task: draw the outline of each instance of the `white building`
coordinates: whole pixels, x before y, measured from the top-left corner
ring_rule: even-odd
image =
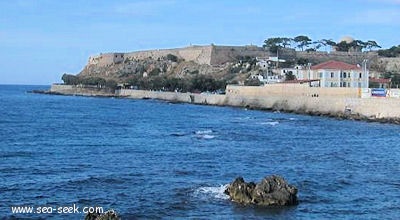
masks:
[[[284,76],[289,73],[292,73],[298,81],[299,80],[304,80],[308,79],[308,72],[309,72],[307,68],[309,67],[301,65],[297,65],[293,68],[282,68],[281,71],[281,75]]]
[[[321,63],[317,65],[311,66],[310,71],[310,80],[315,79],[320,79],[320,87],[343,87],[364,88],[368,88],[369,80],[369,73],[366,67],[362,68],[358,65],[354,65],[338,61],[326,61],[328,62]]]

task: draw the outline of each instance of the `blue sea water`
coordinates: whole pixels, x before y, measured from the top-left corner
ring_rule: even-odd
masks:
[[[184,219],[189,218],[204,219],[400,219],[400,125],[370,123],[282,113],[247,110],[239,108],[206,106],[183,104],[173,104],[162,101],[41,95],[25,92],[34,89],[47,89],[47,86],[9,86],[1,85],[0,93],[0,219],[83,219],[85,214],[12,214],[10,206],[30,206],[100,206],[106,209],[115,209],[123,219]],[[225,185],[241,175],[248,181],[258,181],[270,174],[283,175],[287,181],[298,187],[300,204],[294,207],[282,208],[260,208],[235,204],[223,194]]]

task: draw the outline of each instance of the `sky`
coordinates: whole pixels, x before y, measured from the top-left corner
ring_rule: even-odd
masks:
[[[183,47],[191,45],[255,45],[262,46],[264,40],[271,37],[294,37],[300,35],[309,36],[312,40],[329,39],[337,41],[344,36],[351,36],[362,41],[374,40],[385,49],[400,44],[400,0],[229,0],[70,0],[66,1],[50,0],[0,0],[0,84],[50,85],[52,83],[62,82],[61,77],[64,73],[75,74],[79,73],[87,62],[89,56],[107,52],[128,52],[140,50]]]

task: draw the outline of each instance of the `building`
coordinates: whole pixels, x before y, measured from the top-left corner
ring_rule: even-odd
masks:
[[[371,88],[390,88],[391,86],[391,79],[389,78],[390,79],[378,78],[369,78],[369,84]]]
[[[281,75],[284,76],[287,74],[293,74],[296,80],[307,80],[308,78],[308,66],[301,65],[297,65],[292,68],[284,68],[280,69]]]
[[[363,68],[358,65],[354,65],[338,61],[327,61],[310,67],[310,75],[310,80],[316,79],[320,79],[320,87],[341,87],[364,88],[368,88],[369,82],[369,73],[366,67],[366,62],[363,63]]]

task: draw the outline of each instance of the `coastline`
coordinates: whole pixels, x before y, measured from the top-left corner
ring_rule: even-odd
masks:
[[[290,92],[278,91],[275,95],[264,91],[270,88],[259,87],[227,86],[227,94],[193,93],[168,92],[126,89],[117,90],[113,92],[109,90],[96,88],[85,88],[74,86],[53,84],[49,91],[31,91],[35,93],[54,95],[63,95],[101,97],[127,98],[138,99],[153,99],[166,101],[174,103],[185,103],[205,105],[239,107],[244,108],[271,111],[278,111],[298,114],[329,117],[346,120],[351,120],[386,123],[400,124],[400,100],[393,98],[381,99],[383,98],[360,98],[355,95],[353,91],[344,95],[336,95],[324,96],[324,91],[316,90],[318,88],[308,88],[306,91],[314,94],[310,95],[303,92],[301,96],[292,96]],[[287,91],[297,90],[293,87]],[[320,94],[316,98],[314,93]]]

